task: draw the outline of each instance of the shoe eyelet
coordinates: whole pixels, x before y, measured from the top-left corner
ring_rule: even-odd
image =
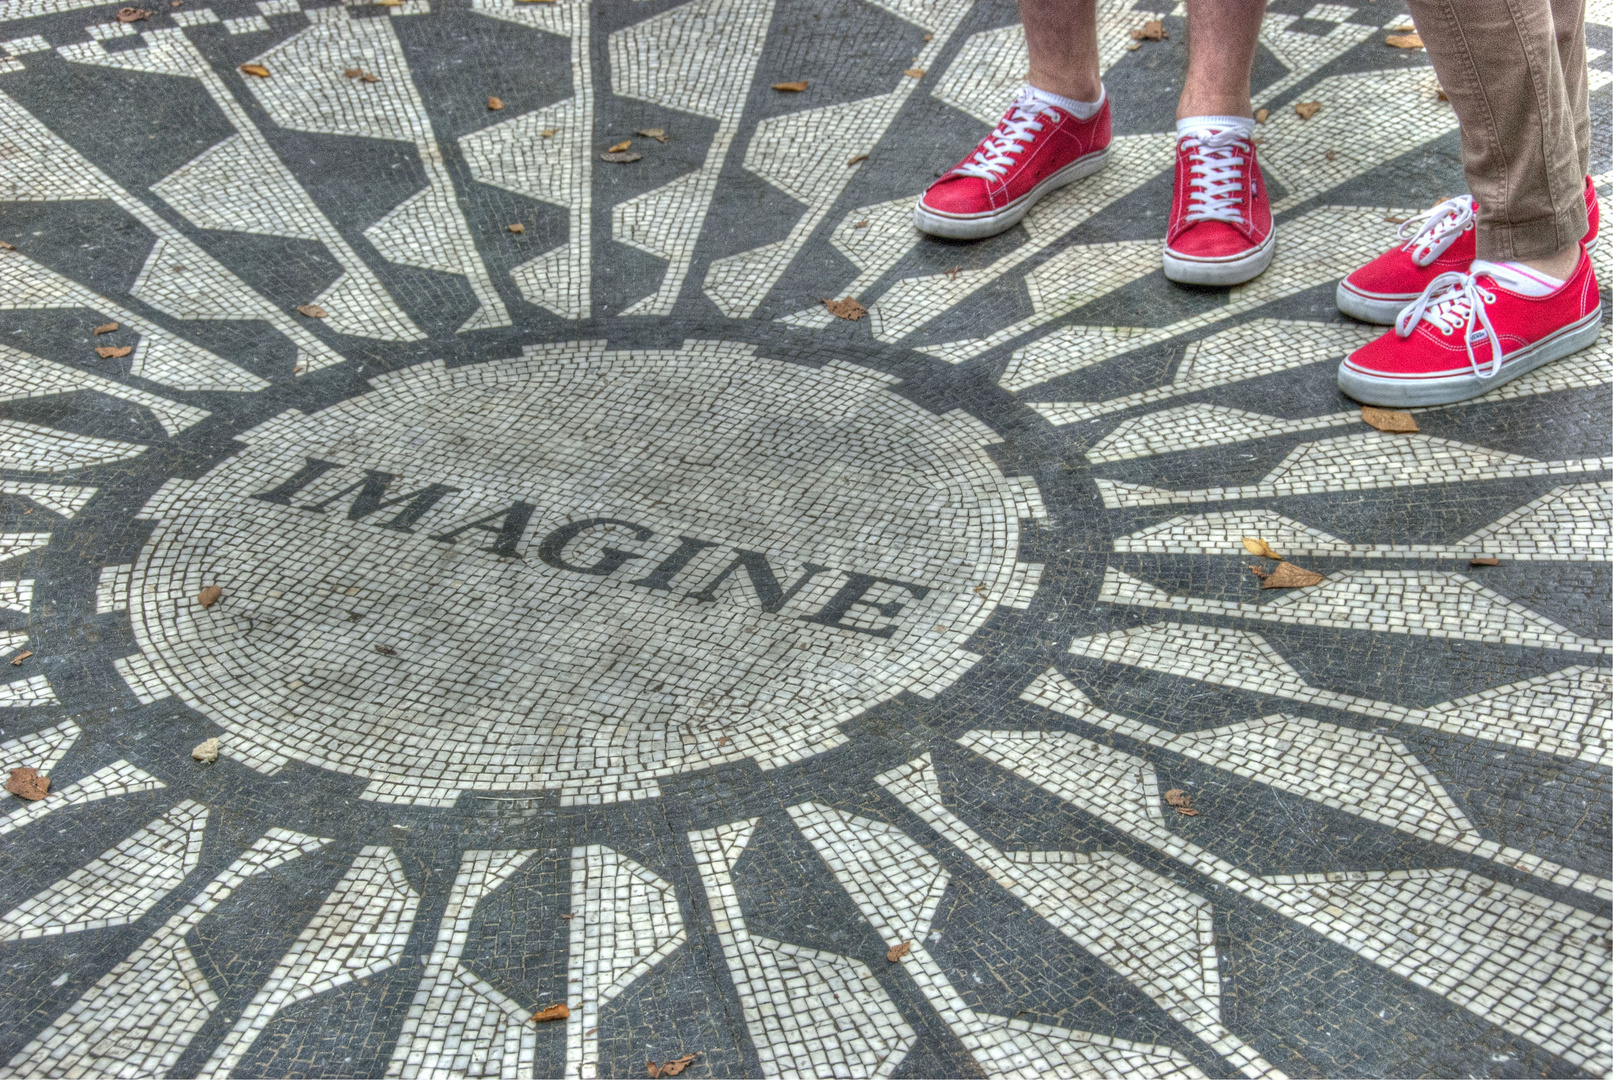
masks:
[[[1440,333],[1444,336],[1449,337],[1452,332],[1449,328],[1445,327],[1441,327]]]

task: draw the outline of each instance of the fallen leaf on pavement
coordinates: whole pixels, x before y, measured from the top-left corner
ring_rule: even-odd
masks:
[[[513,234],[520,235],[524,233],[524,224],[520,223],[514,223],[506,226],[507,230]]]
[[[106,347],[97,347],[95,351],[102,358],[120,358],[128,356],[132,351],[132,346],[112,347],[108,346]]]
[[[1293,107],[1296,114],[1303,120],[1309,120],[1321,110],[1322,106],[1320,102],[1313,101],[1296,103]]]
[[[487,100],[487,109],[490,111],[498,111],[504,109],[504,104],[502,100],[495,96],[489,96]]]
[[[821,301],[832,316],[849,321],[856,321],[864,317],[868,312],[856,299],[848,297],[839,300],[826,298]]]
[[[152,15],[151,11],[131,6],[127,6],[119,9],[115,17],[119,23],[129,23],[146,20]]]
[[[558,128],[542,129],[540,132],[541,137],[546,138],[550,138],[556,134],[560,129]]]
[[[1125,51],[1138,51],[1141,47],[1141,41],[1133,41],[1125,45]]]
[[[35,654],[31,651],[24,651],[12,659],[10,662],[12,666],[21,666],[22,662]]]
[[[296,310],[301,314],[310,318],[327,318],[328,312],[320,306],[316,304],[306,304],[304,305],[297,305]]]
[[[858,164],[869,159],[869,155],[867,153],[856,155],[847,160],[847,165],[849,166]]]
[[[624,140],[608,147],[607,152],[614,153],[624,151],[630,148],[632,144],[630,140]]]
[[[555,1003],[535,1013],[531,1018],[535,1022],[546,1022],[568,1018],[570,1014],[568,1006],[563,1003]]]
[[[1164,798],[1169,805],[1173,807],[1183,807],[1191,805],[1191,796],[1182,789],[1173,788],[1165,792]]]
[[[636,152],[628,151],[608,151],[600,155],[602,161],[617,163],[629,163],[641,160],[642,155]]]
[[[950,280],[954,280],[961,271],[961,266],[955,266],[943,271],[944,275]]]
[[[573,913],[569,914],[561,914],[559,917],[564,920],[571,920],[577,916]]]
[[[1395,48],[1404,49],[1419,49],[1425,47],[1419,34],[1412,33],[1398,35],[1391,35],[1385,38],[1385,44]]]
[[[43,799],[49,793],[50,781],[48,776],[40,775],[35,768],[28,767],[21,767],[12,769],[4,786],[6,790],[26,801],[37,801]]]
[[[1176,812],[1181,815],[1186,816],[1199,816],[1199,811],[1191,807],[1177,807]]]
[[[862,220],[855,223],[853,227],[856,229],[861,229],[869,227],[871,223],[869,220]]]
[[[1361,410],[1361,420],[1379,431],[1394,433],[1414,433],[1420,431],[1414,417],[1404,412],[1382,409],[1364,405]]]
[[[1440,101],[1450,101],[1448,95],[1442,86],[1436,85],[1436,99]]]
[[[376,644],[373,647],[376,652],[382,655],[391,656],[397,655],[395,648],[382,644]]]
[[[675,1076],[681,1074],[698,1055],[691,1054],[675,1060],[662,1062],[660,1068],[660,1075],[665,1076]]]
[[[1146,40],[1157,41],[1168,38],[1169,34],[1165,30],[1162,20],[1149,20],[1144,22],[1142,28],[1131,30],[1131,37],[1138,41]]]
[[[264,65],[253,63],[240,64],[240,70],[246,74],[261,78],[270,78],[270,72]]]
[[[348,68],[344,70],[344,75],[346,78],[353,79],[359,78],[364,72],[359,68]]]
[[[670,138],[662,128],[656,128],[640,129],[636,131],[638,135],[653,139],[660,143],[664,143],[668,142]]]
[[[1258,567],[1248,567],[1261,580],[1260,589],[1306,587],[1316,585],[1324,580],[1324,575],[1302,568],[1285,561],[1280,563],[1269,573]]]
[[[119,324],[115,322],[111,322],[97,326],[92,330],[92,334],[96,336],[115,331],[119,329]]]
[[[362,72],[359,77],[360,82],[373,84],[379,81],[379,77],[369,72]]]
[[[798,81],[775,83],[771,85],[772,90],[784,92],[802,92],[809,88],[809,83],[806,79]]]
[[[911,950],[911,942],[905,941],[890,948],[887,953],[887,960],[892,963],[900,962],[903,958],[909,954]]]
[[[1259,538],[1243,537],[1241,541],[1243,547],[1251,554],[1263,557],[1282,561],[1282,557],[1265,541]]]
[[[1328,150],[1325,154],[1325,159],[1330,162],[1336,160],[1337,156],[1337,152],[1333,150]]]
[[[925,69],[914,67],[905,69],[904,74],[909,77],[917,79],[925,77]]]
[[[220,757],[220,740],[215,737],[206,740],[194,747],[191,753],[194,760],[205,763],[215,763]]]
[[[10,251],[15,250],[15,245],[5,241],[0,241],[0,250],[6,250]]]
[[[1498,566],[1500,562],[1499,558],[1488,556],[1481,556],[1470,559],[1469,565],[1474,567],[1483,566]],[[18,663],[14,659],[13,664]],[[25,656],[31,654],[22,654]]]
[[[197,598],[198,602],[205,608],[210,608],[223,596],[222,588],[213,584],[202,589]]]
[[[1259,124],[1264,124],[1268,120],[1270,113],[1268,109],[1263,108],[1256,111],[1254,115],[1255,121]]]

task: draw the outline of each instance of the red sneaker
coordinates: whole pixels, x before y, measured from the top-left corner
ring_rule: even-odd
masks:
[[[1597,282],[1583,245],[1578,266],[1562,286],[1543,296],[1527,296],[1528,281],[1510,267],[1475,260],[1468,273],[1445,273],[1431,281],[1415,301],[1401,310],[1393,330],[1347,356],[1338,371],[1340,390],[1362,403],[1385,406],[1417,406],[1446,404],[1474,397],[1538,367],[1591,345],[1599,337],[1601,310]]]
[[[1164,276],[1173,281],[1187,284],[1228,286],[1247,282],[1266,270],[1275,252],[1275,238],[1267,192],[1252,143],[1242,132],[1206,126],[1179,132],[1173,202],[1164,255]]]
[[[930,235],[958,239],[977,239],[997,235],[1019,222],[1037,201],[1050,192],[1101,169],[1107,163],[1111,131],[1109,103],[1106,98],[1093,118],[1084,121],[1039,101],[1024,90],[999,123],[971,155],[931,185],[919,198],[914,210],[915,227]]]
[[[1431,281],[1445,273],[1465,273],[1477,257],[1474,224],[1477,205],[1470,195],[1461,195],[1445,201],[1401,224],[1396,236],[1405,242],[1356,270],[1341,281],[1336,290],[1336,306],[1343,313],[1361,321],[1382,325],[1393,324],[1402,308],[1416,300]],[[1585,239],[1586,250],[1594,249],[1599,229],[1599,204],[1592,181],[1587,176],[1585,194],[1590,223]]]

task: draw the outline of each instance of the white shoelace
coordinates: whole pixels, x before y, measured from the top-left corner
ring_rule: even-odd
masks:
[[[1444,201],[1430,209],[1405,221],[1397,231],[1397,238],[1407,241],[1401,249],[1410,253],[1417,266],[1425,267],[1444,254],[1465,229],[1473,227],[1475,213],[1472,196],[1463,194]]]
[[[1447,272],[1438,276],[1428,284],[1416,301],[1402,310],[1395,323],[1395,332],[1399,338],[1408,338],[1421,321],[1431,323],[1444,337],[1458,331],[1463,333],[1468,360],[1473,374],[1482,384],[1500,376],[1504,356],[1501,342],[1490,321],[1485,305],[1496,302],[1495,294],[1477,283],[1478,273]],[[1477,361],[1474,350],[1475,333],[1481,342],[1487,336],[1491,346],[1491,356],[1487,374]],[[1475,262],[1475,269],[1484,264]]]
[[[1055,124],[1062,118],[1060,113],[1022,92],[1003,119],[971,158],[951,171],[955,174],[978,177],[989,182],[999,179],[1015,164],[1014,158],[1029,146],[1046,126],[1041,117]]]
[[[1206,130],[1186,132],[1180,140],[1190,153],[1188,208],[1183,220],[1189,223],[1207,220],[1216,220],[1238,224],[1246,222],[1240,205],[1252,149],[1250,142],[1235,130]]]

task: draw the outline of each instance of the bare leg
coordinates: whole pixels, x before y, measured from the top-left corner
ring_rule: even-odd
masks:
[[[1096,0],[1020,0],[1019,7],[1024,26],[1029,56],[1029,84],[1041,90],[1080,101],[1097,101],[1100,91],[1099,60],[1096,32]]]
[[[1189,58],[1185,82],[1177,110],[1178,119],[1194,116],[1252,116],[1250,74],[1265,4],[1264,0],[1187,0],[1189,31]]]

